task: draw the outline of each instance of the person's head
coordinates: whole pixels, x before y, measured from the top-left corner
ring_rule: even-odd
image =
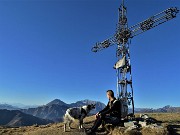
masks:
[[[107,90],[107,98],[109,99],[114,98],[114,92],[111,90]]]

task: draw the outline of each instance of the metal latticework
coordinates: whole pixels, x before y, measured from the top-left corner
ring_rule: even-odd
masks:
[[[132,80],[131,69],[130,56],[128,38],[129,40],[129,36],[126,36],[130,33],[128,29],[127,15],[127,11],[125,6],[124,5],[124,0],[121,6],[118,11],[119,11],[119,17],[117,26],[116,31],[115,38],[117,42],[116,56],[118,60],[114,67],[116,69],[117,77],[117,97],[121,102],[121,112],[122,118],[126,117],[128,114],[128,106],[131,106],[133,115],[134,113],[134,108],[133,91]]]
[[[118,22],[116,30],[116,32],[112,37],[107,39],[102,42],[98,42],[92,49],[93,52],[97,52],[116,44],[117,46],[116,52],[117,62],[114,66],[116,70],[117,78],[117,97],[121,102],[121,104],[122,118],[126,117],[130,113],[129,109],[131,105],[133,117],[134,115],[134,105],[133,94],[132,77],[131,70],[130,55],[129,44],[129,40],[138,35],[159,25],[172,19],[176,17],[176,16],[179,11],[176,7],[172,7],[165,10],[131,27],[128,27],[127,10],[127,9],[124,5],[124,0],[122,0],[122,3],[118,11],[119,13]]]

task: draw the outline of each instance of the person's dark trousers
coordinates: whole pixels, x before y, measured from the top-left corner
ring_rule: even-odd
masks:
[[[103,119],[104,121],[105,116],[101,116],[97,118],[94,123],[93,128],[92,126],[91,131],[95,132],[102,123]]]
[[[96,119],[94,124],[92,128],[91,127],[91,131],[95,132],[102,123],[103,120],[107,125],[107,123],[115,125],[119,123],[120,123],[120,119],[116,117],[108,116],[102,116]]]

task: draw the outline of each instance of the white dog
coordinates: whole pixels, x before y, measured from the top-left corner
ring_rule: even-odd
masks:
[[[79,129],[82,129],[83,127],[83,120],[91,110],[95,108],[95,104],[90,104],[92,105],[87,105],[80,107],[76,107],[67,109],[67,110],[64,116],[64,132],[66,132],[66,127],[68,123],[69,129],[71,129],[71,123],[76,119],[80,120],[79,121]]]

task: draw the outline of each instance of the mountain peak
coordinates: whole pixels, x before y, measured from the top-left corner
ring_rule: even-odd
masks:
[[[47,104],[45,105],[50,106],[54,104],[59,105],[61,106],[66,105],[67,105],[67,104],[59,99],[54,99],[54,100],[50,102]]]

